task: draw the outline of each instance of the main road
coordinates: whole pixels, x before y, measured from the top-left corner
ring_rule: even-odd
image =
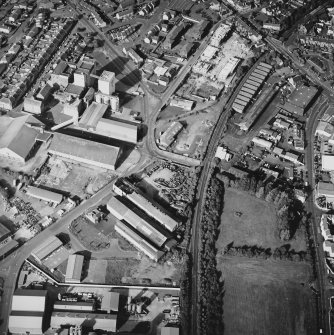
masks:
[[[31,254],[31,252],[47,238],[51,236],[59,233],[66,229],[72,221],[84,213],[89,208],[98,204],[106,197],[111,194],[113,182],[111,182],[90,198],[86,200],[66,214],[60,219],[24,244],[11,255],[0,262],[0,276],[4,276],[6,278],[1,299],[0,314],[1,316],[0,333],[7,334],[9,314],[11,309],[10,303],[15,289],[18,274],[22,265],[27,257]]]

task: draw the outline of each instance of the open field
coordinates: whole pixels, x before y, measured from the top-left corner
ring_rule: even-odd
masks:
[[[307,284],[303,287],[301,283],[307,283],[310,277],[311,266],[305,263],[298,263],[287,261],[259,260],[242,257],[223,257],[218,260],[218,269],[222,271],[225,282],[224,315],[225,335],[253,335],[278,334],[295,335],[316,334],[316,328],[314,295]]]
[[[261,247],[274,249],[288,243],[279,239],[276,221],[276,211],[273,205],[248,194],[244,192],[233,189],[227,189],[225,192],[223,212],[220,229],[220,235],[217,242],[218,249],[221,250],[228,244],[232,242],[237,246],[249,245],[250,246],[256,245]],[[306,250],[306,245],[302,231],[297,231],[295,239],[288,242],[295,251],[299,251]],[[240,211],[242,214],[239,218],[235,213]]]
[[[222,256],[223,251],[227,244],[234,242],[234,246],[253,245],[274,249],[283,245],[290,244],[290,248],[298,251],[307,250],[303,232],[298,230],[294,240],[287,242],[281,241],[278,236],[276,221],[276,210],[273,205],[241,191],[233,189],[226,189],[224,199],[224,206],[221,220],[220,233],[217,243],[218,254],[217,259],[217,268],[222,274],[222,279],[225,285],[224,308],[224,335],[251,335],[280,334],[295,335],[314,334],[316,330],[316,311],[314,295],[308,285],[313,276],[310,263],[267,259],[252,258],[236,256]],[[235,214],[241,212],[241,216]]]

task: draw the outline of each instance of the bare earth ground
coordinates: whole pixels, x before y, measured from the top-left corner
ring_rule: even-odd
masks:
[[[218,268],[222,273],[222,278],[225,283],[224,312],[224,335],[259,335],[274,334],[295,335],[314,334],[316,330],[315,307],[314,296],[307,284],[310,279],[311,267],[310,263],[304,263],[276,260],[270,260],[233,256],[222,256],[222,252],[225,246],[233,241],[235,245],[256,245],[273,249],[288,243],[279,240],[277,233],[275,207],[271,204],[240,191],[232,189],[227,189],[223,200],[224,204],[219,237],[217,243],[218,254],[217,258]],[[306,249],[303,232],[299,232],[294,240],[290,242],[291,248],[297,251]],[[236,210],[242,213],[241,218],[235,215]],[[302,283],[307,283],[303,287]]]

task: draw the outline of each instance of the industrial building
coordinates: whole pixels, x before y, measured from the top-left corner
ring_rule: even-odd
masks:
[[[62,202],[64,196],[58,193],[54,192],[44,189],[32,186],[28,186],[26,194],[29,196],[48,202],[58,205]]]
[[[98,90],[102,93],[106,95],[112,95],[115,91],[115,80],[116,80],[114,72],[107,71],[103,71],[103,72],[98,80]]]
[[[37,128],[43,129],[44,125],[38,120],[30,115],[23,115],[18,117],[0,116],[0,158],[3,159],[10,160],[21,163],[25,163],[33,154],[38,142],[38,138],[41,132]]]
[[[330,198],[334,199],[334,184],[327,182],[318,182],[318,183],[316,187],[317,193],[317,197],[324,196],[328,198]]]
[[[324,154],[320,157],[322,158],[322,162],[321,166],[323,171],[333,171],[334,169],[334,155],[326,155]]]
[[[0,243],[5,240],[11,235],[11,231],[5,226],[1,223],[0,224]]]
[[[6,257],[17,248],[19,247],[19,243],[15,240],[11,238],[7,238],[6,243],[5,242],[5,241],[1,244],[0,249],[0,259],[2,259]]]
[[[254,137],[252,140],[252,142],[256,145],[266,149],[266,150],[270,150],[272,148],[273,144],[273,143],[269,141],[258,137]]]
[[[144,237],[128,225],[125,223],[121,221],[117,221],[115,224],[115,230],[128,241],[132,244],[139,250],[154,261],[158,261],[161,258],[164,253],[143,238]]]
[[[109,313],[114,312],[118,312],[119,306],[119,298],[120,294],[116,292],[108,292],[104,294],[103,295],[101,305],[101,309],[102,311],[106,311]]]
[[[279,89],[279,87],[275,85],[271,85],[273,86],[268,86],[264,88],[259,97],[258,96],[256,100],[254,103],[246,113],[246,114],[241,122],[237,123],[236,123],[240,128],[240,129],[244,131],[248,131],[253,125],[258,118],[264,111],[271,101],[273,100],[277,93]],[[241,97],[239,93],[239,99],[242,99],[242,95]],[[250,98],[243,98],[245,100]]]
[[[80,283],[81,279],[82,270],[84,261],[84,255],[73,254],[69,256],[66,270],[65,281],[67,283]]]
[[[86,55],[83,55],[77,64],[77,68],[74,72],[74,80],[73,84],[74,86],[78,86],[83,88],[88,86],[92,86],[94,82],[94,78],[90,75],[95,75],[96,69],[96,63],[94,59]]]
[[[294,113],[298,115],[303,115],[307,111],[314,101],[319,92],[317,88],[312,86],[310,87],[304,85],[297,88],[291,93],[283,107],[286,111]]]
[[[39,115],[40,114],[45,110],[45,106],[44,101],[38,100],[37,100],[33,97],[27,97],[24,99],[23,110],[26,112]]]
[[[94,302],[78,301],[56,301],[53,309],[56,311],[67,311],[86,312],[93,312],[95,308],[94,307]]]
[[[47,291],[45,290],[18,289],[14,293],[12,301],[12,307],[8,325],[9,332],[22,334],[27,332],[33,335],[42,335],[48,328],[48,321],[45,315],[45,312],[47,300]]]
[[[167,241],[167,237],[158,230],[154,225],[153,221],[141,211],[136,209],[137,208],[128,201],[126,202],[124,198],[120,198],[112,197],[107,204],[107,208],[109,212],[119,220],[124,220],[148,239],[157,246],[160,247]]]
[[[272,66],[262,62],[260,62],[252,72],[242,87],[240,93],[245,92],[253,97],[257,94],[256,93],[260,87],[265,81],[269,74],[272,68]],[[239,113],[243,113],[247,107],[248,103],[242,103],[240,99],[240,96],[238,94],[239,97],[236,98],[232,106],[233,110]]]
[[[162,148],[166,149],[174,142],[176,137],[179,133],[182,130],[183,126],[180,122],[174,121],[169,126],[161,135],[159,139],[159,143]]]
[[[102,330],[108,332],[116,332],[117,315],[113,314],[102,314],[82,312],[82,313],[63,311],[53,311],[51,318],[51,328],[55,329],[59,329],[64,327],[75,326],[83,326],[87,329],[88,328],[94,330]]]
[[[115,170],[118,159],[121,153],[121,147],[112,146],[91,141],[90,140],[82,139],[72,136],[59,133],[54,133],[53,139],[48,151],[51,154],[79,163],[95,166],[109,170]]]
[[[101,118],[96,127],[96,132],[97,134],[117,139],[123,141],[131,143],[137,143],[138,137],[138,129],[136,124],[129,122],[112,119]]]
[[[179,328],[172,327],[166,326],[161,328],[161,335],[179,335],[180,333]]]
[[[103,136],[108,137],[127,142],[132,143],[137,143],[138,137],[138,129],[137,124],[130,122],[117,120],[112,118],[108,119],[102,117],[106,112],[108,107],[107,105],[95,102],[92,102],[89,106],[85,111],[81,118],[79,123],[79,127],[84,129],[89,132]],[[116,109],[113,111],[116,113],[119,111],[118,106],[115,106]],[[109,96],[107,97],[113,98],[113,96]]]
[[[177,97],[173,97],[170,102],[170,106],[175,107],[181,108],[185,110],[190,111],[193,109],[195,102],[191,100],[186,99]]]
[[[108,106],[104,104],[93,102],[92,102],[85,111],[81,117],[81,118],[79,122],[79,126],[88,130],[91,128],[96,131],[97,124],[106,112],[108,108]]]
[[[134,186],[133,186],[124,179],[120,177],[113,185],[113,191],[117,194],[125,197],[138,207],[144,211],[150,216],[160,223],[163,226],[172,232],[179,226],[179,222],[171,217],[171,215],[167,214],[163,208],[155,202],[154,203],[146,198],[140,193],[136,190]]]
[[[31,254],[40,262],[57,250],[63,246],[62,242],[55,236],[50,236],[50,237],[46,239],[37,247],[33,250]]]

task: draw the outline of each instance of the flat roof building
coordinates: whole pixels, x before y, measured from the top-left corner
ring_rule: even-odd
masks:
[[[113,312],[118,312],[119,306],[119,296],[120,294],[116,292],[107,292],[103,295],[101,305],[101,310],[106,311],[109,313],[112,311]]]
[[[44,313],[46,306],[47,295],[47,291],[45,290],[18,289],[14,293],[12,301],[12,310],[9,319],[8,328],[11,333],[24,333],[28,332],[33,335],[42,335],[44,331],[48,328],[45,317]]]
[[[98,90],[102,93],[108,95],[110,95],[114,93],[115,91],[115,83],[116,79],[115,74],[114,72],[106,71],[105,69],[98,80]]]
[[[75,326],[79,326],[83,325],[87,328],[95,330],[101,330],[109,332],[116,332],[117,315],[113,314],[105,314],[89,313],[65,312],[53,311],[51,318],[51,327],[54,329],[59,329],[64,327]]]
[[[80,283],[84,259],[84,255],[73,254],[69,256],[66,270],[65,281],[67,283]]]
[[[40,312],[44,312],[45,308],[47,295],[47,290],[21,289],[17,289],[14,293],[12,301],[12,311],[21,311]]]
[[[62,246],[62,242],[55,236],[51,236],[45,240],[37,247],[33,250],[31,254],[40,262],[44,259]]]
[[[54,133],[52,142],[48,150],[52,154],[79,163],[96,166],[109,170],[115,170],[118,159],[121,153],[121,147],[112,146],[95,142],[88,140],[79,138],[72,136],[59,133]]]
[[[318,93],[318,89],[316,87],[310,86],[312,87],[304,86],[304,85],[297,88],[291,93],[283,107],[283,108],[293,112],[300,115],[304,114],[310,106],[312,102]]]
[[[334,155],[327,155],[323,154],[321,158],[322,158],[322,170],[325,171],[333,171],[334,169]]]
[[[112,119],[101,118],[96,127],[96,133],[105,136],[131,143],[137,143],[138,139],[138,128],[136,124],[126,122],[126,121],[123,122]]]
[[[26,193],[27,195],[44,201],[53,203],[57,205],[59,205],[62,201],[64,196],[58,193],[47,190],[40,188],[32,186],[29,186]]]
[[[67,310],[72,311],[85,312],[83,311],[89,312],[93,312],[94,310],[94,302],[76,301],[56,301],[54,305],[54,310],[57,311],[67,311]]]
[[[324,196],[333,198],[334,196],[334,184],[326,182],[318,182],[316,189],[317,189],[317,196]]]
[[[43,329],[44,312],[19,311],[12,311],[9,317],[8,325],[8,329],[10,333],[15,334],[25,334],[27,333],[33,335],[42,335],[46,329]]]
[[[161,328],[161,335],[179,335],[180,333],[179,328],[165,326]]]

